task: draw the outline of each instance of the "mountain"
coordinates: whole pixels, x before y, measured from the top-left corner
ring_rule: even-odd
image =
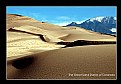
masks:
[[[116,30],[115,32],[116,28],[116,17],[111,16],[107,16],[105,17],[99,17],[91,18],[87,20],[80,24],[78,24],[75,22],[73,22],[67,25],[68,26],[75,26],[87,29],[87,30],[91,30],[92,31],[101,33],[106,34],[116,34]]]

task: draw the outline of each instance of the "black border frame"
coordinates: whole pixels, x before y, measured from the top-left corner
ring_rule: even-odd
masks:
[[[121,44],[120,35],[120,28],[119,30],[120,26],[118,16],[120,15],[119,13],[119,9],[120,5],[118,4],[121,3],[117,0],[111,0],[113,1],[109,0],[81,0],[83,1],[79,0],[69,0],[71,1],[67,0],[69,1],[62,0],[58,1],[58,0],[57,1],[53,0],[55,1],[49,0],[42,0],[44,1],[36,0],[31,1],[29,0],[19,0],[21,1],[17,0],[1,0],[1,4],[0,5],[2,10],[0,10],[1,12],[0,17],[2,20],[0,22],[2,22],[1,24],[0,33],[1,31],[0,35],[1,37],[0,44],[1,42],[0,46],[1,45],[0,49],[1,47],[0,53],[1,51],[0,62],[0,66],[2,66],[2,68],[0,68],[1,72],[0,70],[0,77],[1,75],[0,79],[5,80],[6,80],[6,6],[117,6],[117,80],[120,80],[121,77],[119,75],[121,74],[120,71],[121,71],[120,68],[120,62],[119,64],[120,60],[119,61],[120,57],[120,51],[121,53],[120,48]]]

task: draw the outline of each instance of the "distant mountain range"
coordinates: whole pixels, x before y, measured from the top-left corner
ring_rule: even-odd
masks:
[[[84,28],[88,30],[91,30],[92,31],[101,33],[106,34],[116,34],[116,21],[117,21],[116,17],[110,16],[107,16],[103,17],[97,17],[86,20],[82,23],[78,24],[75,22],[73,22],[65,26],[74,26]]]

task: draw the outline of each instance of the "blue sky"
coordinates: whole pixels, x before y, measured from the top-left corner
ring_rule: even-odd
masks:
[[[18,14],[30,17],[40,21],[42,21],[54,24],[63,26],[72,22],[75,22],[80,23],[82,21],[86,20],[90,18],[101,16],[116,16],[117,14],[117,7],[115,6],[7,6],[6,9],[6,13],[9,14]]]

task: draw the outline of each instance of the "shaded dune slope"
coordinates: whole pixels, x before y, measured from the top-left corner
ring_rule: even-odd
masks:
[[[11,62],[12,63],[8,63],[7,74],[8,72],[7,76],[10,80],[11,78],[18,79],[89,79],[114,79],[117,77],[115,76],[99,76],[101,77],[95,76],[90,77],[86,76],[69,76],[69,73],[75,74],[73,73],[81,74],[88,73],[97,74],[101,73],[114,74],[116,75],[116,56],[115,58],[116,50],[116,46],[113,44],[110,45],[101,45],[77,47],[61,49],[53,50],[28,56],[28,58],[23,59],[21,58]],[[30,64],[26,64],[26,62],[28,63]],[[22,64],[25,63],[24,65]]]

